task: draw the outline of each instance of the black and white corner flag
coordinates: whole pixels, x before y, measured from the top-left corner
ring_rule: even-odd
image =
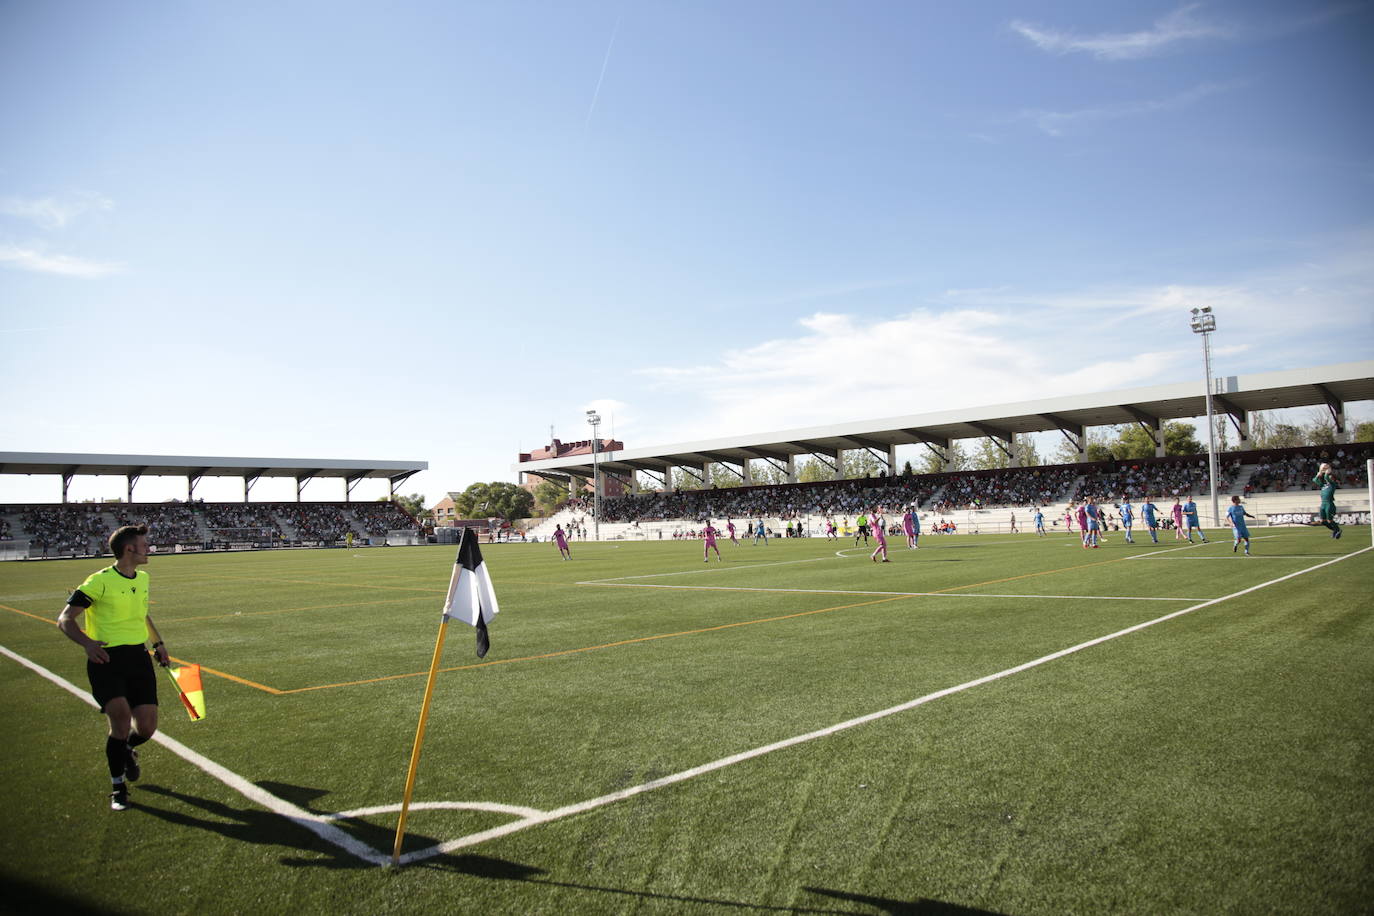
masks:
[[[443,611],[443,619],[454,618],[463,620],[477,629],[476,655],[480,658],[486,655],[490,646],[487,625],[499,609],[490,577],[482,557],[476,533],[470,527],[462,531],[457,557]]]

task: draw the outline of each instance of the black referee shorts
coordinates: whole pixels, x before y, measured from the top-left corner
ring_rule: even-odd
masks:
[[[131,709],[144,705],[157,705],[157,681],[150,655],[142,645],[105,646],[110,659],[107,663],[100,664],[87,660],[87,672],[93,696],[103,713],[107,704],[114,699],[124,697]]]

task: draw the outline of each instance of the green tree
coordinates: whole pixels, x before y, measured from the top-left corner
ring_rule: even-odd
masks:
[[[719,489],[724,489],[738,487],[743,485],[743,481],[740,475],[735,471],[734,466],[714,462],[709,465],[709,475],[708,482],[710,486]]]
[[[1119,433],[1119,428],[1114,426],[1094,427],[1085,429],[1087,461],[1100,461],[1112,459],[1112,444]],[[1062,436],[1052,457],[1054,464],[1072,464],[1078,462],[1078,449],[1066,438]]]
[[[917,468],[917,472],[923,474],[944,474],[947,470],[945,462],[927,447],[920,457],[920,462]],[[952,466],[949,470],[963,470],[969,468],[969,459],[957,440],[951,442],[948,452]]]
[[[455,509],[460,517],[469,519],[499,517],[510,521],[529,517],[535,498],[532,493],[510,482],[497,481],[488,483],[473,483],[455,499]]]
[[[1352,441],[1357,442],[1374,442],[1374,421],[1363,421],[1356,424],[1353,435]]]
[[[675,490],[698,490],[703,489],[703,483],[699,475],[699,471],[695,469],[689,470],[680,466],[672,469],[672,474]]]
[[[1252,437],[1254,441],[1254,448],[1258,450],[1278,449],[1298,447],[1306,444],[1306,435],[1301,428],[1293,424],[1265,422],[1261,435]]]
[[[418,521],[424,521],[431,517],[432,513],[425,506],[426,501],[423,494],[414,493],[407,495],[396,495],[394,502]],[[386,502],[389,498],[380,498],[377,502]]]
[[[913,476],[915,473],[911,461],[907,460],[904,464],[901,473],[905,476]]]
[[[1155,445],[1153,433],[1139,424],[1133,423],[1118,427],[1116,439],[1109,445],[1107,457],[1119,460],[1155,457]],[[1205,446],[1196,439],[1196,427],[1192,424],[1179,421],[1168,421],[1163,424],[1166,455],[1190,455],[1205,452]],[[1105,458],[1095,458],[1091,460],[1105,460]]]
[[[549,516],[553,514],[569,500],[569,492],[567,486],[546,478],[540,481],[536,486],[534,492],[535,502],[541,515]]]
[[[1309,422],[1303,428],[1308,445],[1332,445],[1336,443],[1338,431],[1334,421],[1329,412],[1321,408],[1316,408],[1309,412]]]
[[[878,477],[886,468],[885,462],[879,460],[868,449],[852,449],[841,452],[841,478],[846,479],[853,479],[869,477]]]
[[[815,457],[810,457],[797,468],[797,477],[799,482],[806,483],[834,480],[835,474],[831,467]]]
[[[975,469],[993,469],[1010,467],[1010,459],[998,444],[988,437],[978,439],[978,446],[973,452],[969,465]],[[1021,467],[1031,467],[1039,465],[1040,461],[1034,441],[1030,436],[1022,434],[1012,434],[1011,452],[1016,456]]]
[[[787,483],[787,474],[784,468],[781,468],[766,460],[753,460],[751,464],[751,472],[754,485],[775,485]]]

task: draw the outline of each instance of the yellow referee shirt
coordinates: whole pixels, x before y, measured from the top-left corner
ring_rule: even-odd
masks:
[[[110,646],[143,644],[149,639],[146,619],[149,609],[148,574],[140,569],[133,578],[125,577],[112,566],[94,573],[83,582],[78,591],[92,602],[85,609],[85,631],[90,638],[104,642]]]

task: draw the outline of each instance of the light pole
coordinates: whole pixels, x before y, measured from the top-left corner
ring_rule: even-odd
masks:
[[[598,427],[601,419],[595,410],[586,410],[587,420],[592,430],[592,439],[594,478],[594,503],[593,510],[594,532],[594,540],[599,541],[600,492],[601,488],[598,463],[599,447]]]
[[[1208,440],[1210,491],[1214,527],[1219,524],[1219,508],[1217,490],[1218,467],[1213,410],[1213,380],[1210,359],[1210,335],[1216,328],[1216,320],[1210,306],[1191,309],[1191,327],[1194,333],[1201,335],[1203,342],[1206,386],[1205,390]]]

